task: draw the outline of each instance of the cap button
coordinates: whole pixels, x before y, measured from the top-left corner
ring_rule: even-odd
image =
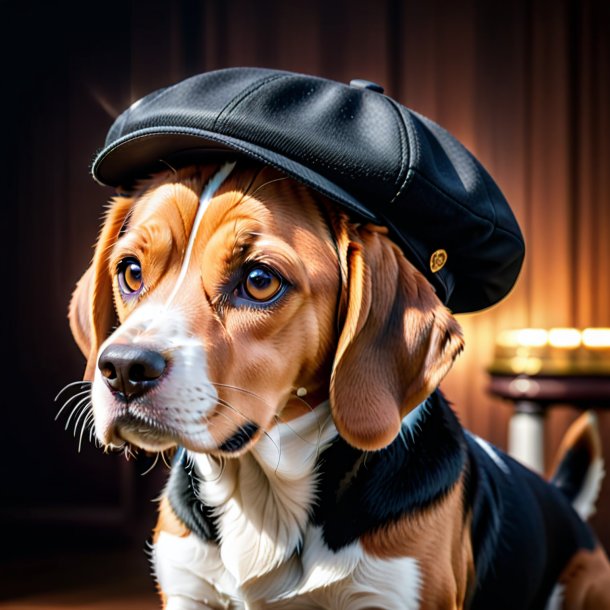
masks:
[[[379,93],[384,93],[384,88],[380,85],[376,83],[367,80],[361,79],[354,79],[350,81],[350,86],[361,89],[367,89]]]

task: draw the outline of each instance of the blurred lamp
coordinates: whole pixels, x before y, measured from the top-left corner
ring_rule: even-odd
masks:
[[[544,471],[543,451],[544,447],[544,417],[546,410],[555,404],[569,404],[579,409],[595,407],[610,408],[610,328],[586,328],[581,330],[574,328],[524,328],[504,331],[497,336],[493,361],[488,370],[491,377],[490,394],[512,401],[514,412],[509,424],[508,439],[509,453],[535,470]]]
[[[499,334],[496,341],[494,360],[489,370],[491,374],[522,375],[534,376],[538,375],[601,376],[610,375],[610,328],[586,328],[582,330],[574,328],[525,328],[504,331]]]

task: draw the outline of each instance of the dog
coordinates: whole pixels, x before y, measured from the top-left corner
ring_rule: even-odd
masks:
[[[460,325],[382,226],[357,221],[321,194],[270,167],[242,159],[222,164],[207,163],[159,172],[111,201],[90,266],[76,286],[68,313],[73,336],[87,360],[95,435],[106,448],[139,447],[151,452],[175,451],[174,463],[162,498],[152,544],[152,564],[165,610],[200,610],[205,608],[372,609],[599,610],[610,607],[610,566],[603,550],[572,504],[586,517],[592,511],[602,474],[598,433],[593,416],[585,414],[569,429],[550,483],[463,428],[438,386],[464,345]]]

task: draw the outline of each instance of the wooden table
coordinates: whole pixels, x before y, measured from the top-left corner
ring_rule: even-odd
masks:
[[[514,411],[509,424],[508,439],[508,453],[538,472],[544,472],[544,421],[547,410],[558,404],[569,405],[581,410],[592,408],[610,408],[610,376],[562,375],[539,375],[531,376],[523,374],[515,375],[501,374],[490,372],[491,381],[488,390],[493,395],[512,402]]]

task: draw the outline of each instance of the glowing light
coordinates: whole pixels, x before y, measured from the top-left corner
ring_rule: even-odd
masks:
[[[524,329],[516,330],[518,345],[530,347],[541,347],[547,344],[548,340],[548,331],[544,329],[534,328],[528,328]]]
[[[582,342],[586,347],[595,348],[610,348],[610,328],[585,328],[582,333]]]
[[[518,356],[510,359],[510,366],[513,372],[517,374],[521,373],[529,375],[535,375],[541,371],[543,364],[542,359],[535,357],[522,357]]]
[[[489,372],[501,374],[524,375],[534,377],[542,374],[561,376],[606,375],[610,374],[610,327],[581,329],[569,327],[558,327],[550,329],[532,328],[506,330],[499,333],[496,342],[495,357]]]
[[[581,334],[579,330],[575,328],[551,328],[548,337],[550,345],[557,348],[577,348],[581,343]]]
[[[504,347],[517,347],[521,346],[530,347],[541,347],[547,344],[548,338],[548,333],[545,329],[531,328],[524,328],[526,329],[511,330],[507,330],[500,333],[497,340],[497,344]]]

